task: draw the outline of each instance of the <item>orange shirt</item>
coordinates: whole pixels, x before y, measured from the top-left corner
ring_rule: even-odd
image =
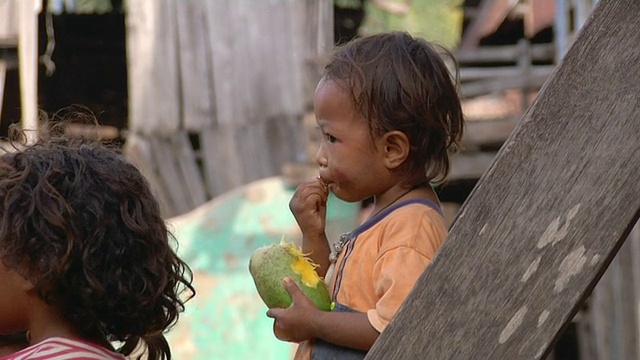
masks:
[[[398,203],[365,222],[349,234],[349,240],[339,254],[329,286],[335,302],[357,311],[366,313],[371,324],[379,332],[383,331],[413,287],[443,242],[447,234],[446,224],[440,208],[432,202],[424,199],[414,199]],[[310,359],[311,343],[301,343],[295,359]]]

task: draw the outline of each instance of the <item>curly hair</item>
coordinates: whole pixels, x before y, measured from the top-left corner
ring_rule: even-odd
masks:
[[[389,131],[398,130],[410,137],[410,151],[406,171],[411,174],[418,172],[425,175],[428,181],[438,182],[445,179],[450,169],[449,155],[457,149],[462,136],[464,123],[460,100],[458,96],[455,80],[435,46],[420,38],[415,38],[404,32],[392,32],[366,36],[352,41],[336,48],[324,69],[323,79],[335,81],[349,92],[356,109],[368,123],[372,136],[381,135]],[[455,64],[455,58],[443,48],[442,53],[448,54]]]
[[[33,282],[38,293],[46,302],[61,309],[63,317],[75,326],[81,334],[103,334],[107,341],[124,343],[117,351],[130,355],[140,342],[146,344],[149,359],[171,359],[170,349],[163,333],[174,325],[187,300],[195,295],[191,270],[176,254],[172,245],[174,239],[161,215],[159,205],[146,180],[136,167],[125,160],[114,146],[94,140],[51,135],[27,146],[13,143],[15,148],[0,157],[0,260]]]

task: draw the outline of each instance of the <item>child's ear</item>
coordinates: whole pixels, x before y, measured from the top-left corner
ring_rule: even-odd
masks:
[[[26,276],[22,274],[24,272],[19,269],[9,268],[0,258],[0,275],[6,276],[6,277],[10,282],[9,284],[15,288],[19,288],[24,291],[29,291],[35,289],[34,283]]]
[[[395,130],[385,133],[382,138],[382,144],[385,153],[384,159],[386,167],[390,169],[394,169],[402,165],[409,155],[410,147],[410,143],[407,135],[400,131]]]
[[[27,292],[31,291],[35,289],[35,287],[34,283],[25,276],[20,273],[22,272],[18,271],[12,270],[12,274],[16,279],[16,283],[20,285],[20,287],[23,291]]]
[[[31,280],[24,278],[22,278],[22,289],[26,292],[31,291],[35,289],[35,285],[34,284]]]

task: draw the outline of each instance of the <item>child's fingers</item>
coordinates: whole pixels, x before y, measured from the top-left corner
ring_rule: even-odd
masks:
[[[277,322],[277,320],[280,316],[283,310],[284,309],[276,308],[272,308],[267,311],[267,317],[275,319]]]
[[[328,191],[321,185],[314,185],[314,186],[301,189],[299,196],[303,199],[311,200],[314,202],[326,202],[328,195]]]
[[[292,341],[292,339],[291,335],[284,330],[279,326],[278,325],[277,321],[274,321],[273,330],[274,334],[276,338],[282,341]]]
[[[319,176],[318,175],[317,180],[321,187],[324,192],[328,193],[329,187],[329,182],[325,181],[324,179]]]
[[[299,192],[303,195],[315,194],[324,197],[328,195],[328,184],[319,178],[314,181],[308,182],[299,186],[297,190]]]
[[[307,186],[298,189],[292,198],[289,204],[290,210],[295,214],[301,214],[311,210],[317,212],[326,205],[328,198],[328,193],[318,185],[316,184],[312,186]]]
[[[295,304],[296,299],[301,297],[299,296],[305,296],[300,289],[296,283],[291,278],[287,277],[286,276],[283,280],[285,288],[292,297]]]

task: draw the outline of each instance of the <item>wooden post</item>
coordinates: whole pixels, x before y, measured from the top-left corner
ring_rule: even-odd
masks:
[[[26,132],[27,140],[31,143],[37,141],[38,117],[37,90],[37,73],[38,63],[37,36],[38,32],[37,15],[40,9],[40,2],[36,0],[26,0],[18,2],[18,41],[20,84],[22,127]]]
[[[0,124],[2,120],[1,116],[2,114],[3,105],[4,91],[5,81],[7,69],[6,61],[4,59],[0,58]]]
[[[17,53],[18,45],[18,5],[15,0],[0,0],[0,124],[2,121],[2,116],[3,102],[7,70],[17,67],[17,61],[13,61],[14,56],[13,52]]]
[[[570,31],[567,11],[568,7],[567,0],[556,0],[556,14],[554,20],[554,41],[556,45],[555,60],[556,65],[560,62],[568,48],[569,36]]]
[[[550,353],[551,346],[576,313],[578,308],[600,278],[640,215],[640,120],[640,0],[602,0],[557,69],[551,76],[532,105],[461,209],[446,241],[401,308],[369,353],[368,359],[541,359]]]
[[[529,100],[531,89],[530,81],[531,75],[532,60],[531,51],[531,45],[528,39],[521,39],[518,43],[519,52],[518,67],[520,71],[520,75],[522,79],[522,85],[520,89],[521,93],[521,110],[523,114],[529,106]]]

